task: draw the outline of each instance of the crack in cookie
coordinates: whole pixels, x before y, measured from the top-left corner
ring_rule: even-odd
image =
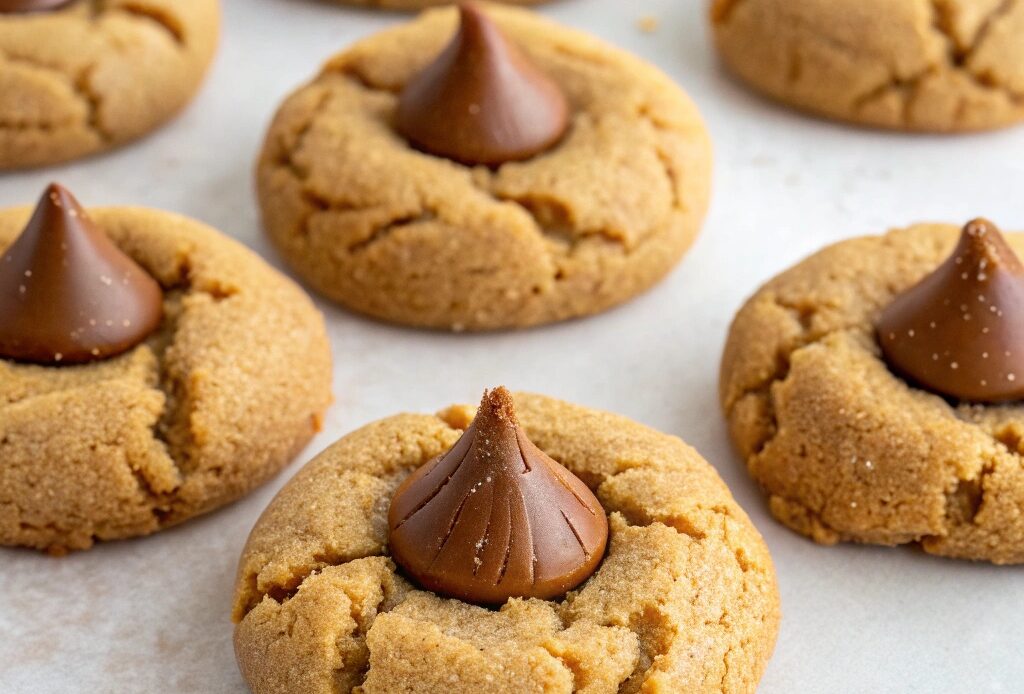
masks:
[[[22,67],[6,71],[4,88],[18,93],[20,98],[0,104],[0,169],[43,165],[73,159],[134,139],[161,124],[184,106],[196,90],[213,56],[218,39],[219,11],[215,0],[80,0],[63,9],[39,15],[0,17],[0,62]]]
[[[243,673],[255,692],[333,692],[325,683],[370,694],[388,690],[401,671],[425,688],[437,672],[458,676],[437,686],[504,692],[505,676],[516,672],[516,688],[544,681],[555,691],[602,694],[662,687],[667,690],[752,691],[767,658],[778,620],[773,571],[766,551],[749,522],[710,467],[682,442],[619,418],[532,395],[516,395],[517,411],[527,435],[543,450],[588,482],[612,520],[611,548],[601,567],[585,584],[558,601],[512,600],[498,612],[438,598],[407,584],[387,558],[386,515],[391,494],[407,473],[452,447],[472,417],[472,408],[452,407],[436,417],[404,415],[376,422],[343,438],[304,468],[270,505],[250,537],[239,566],[235,605],[236,647]],[[355,629],[348,609],[321,620],[325,608],[333,612],[341,593],[321,590],[338,572],[359,571],[372,561],[380,577],[366,584],[398,584],[386,614],[378,608],[368,630]],[[282,627],[296,614],[317,625],[296,641],[277,644]],[[323,653],[309,643],[335,643],[334,632],[346,634],[343,645]],[[431,652],[450,661],[444,668],[431,666]],[[500,663],[508,672],[490,669],[486,663]],[[705,654],[694,662],[694,648]],[[274,589],[287,582],[286,594]]]
[[[438,50],[448,33],[449,12],[429,13],[417,21],[359,42],[331,60],[314,80],[287,99],[271,126],[258,169],[258,189],[265,230],[290,265],[322,293],[354,310],[390,320],[428,327],[477,330],[534,325],[602,311],[647,289],[667,273],[693,241],[708,202],[710,182],[710,144],[697,111],[668,79],[644,63],[581,35],[548,24],[542,33],[532,27],[539,20],[517,11],[490,8],[494,15],[549,72],[580,92],[570,96],[575,112],[568,132],[557,147],[532,159],[489,168],[465,166],[412,149],[395,131],[392,122],[398,94],[417,64]]]
[[[1014,485],[1024,488],[1024,458],[1015,443],[1021,420],[1020,406],[982,406],[952,403],[911,386],[890,373],[875,342],[873,320],[878,310],[939,262],[949,251],[956,229],[939,225],[920,225],[881,236],[856,239],[831,246],[770,281],[749,300],[733,322],[722,363],[720,397],[732,437],[752,476],[767,490],[772,515],[791,528],[827,545],[843,540],[893,544],[919,543],[930,553],[1008,563],[1024,562],[1015,540],[1024,530],[1014,519]]]
[[[1024,4],[1017,0],[910,0],[795,4],[779,0],[720,0],[713,6],[711,17],[717,46],[728,68],[752,86],[770,96],[802,109],[842,120],[883,127],[925,131],[952,132],[1002,127],[1024,119],[1024,67],[1014,49],[1024,18]],[[876,17],[883,17],[885,30],[879,32]],[[842,14],[843,22],[834,22],[831,13]]]
[[[187,45],[186,29],[180,17],[175,16],[168,8],[137,2],[123,2],[115,4],[108,4],[109,10],[123,12],[152,23],[167,33],[175,43],[184,49]]]
[[[0,441],[5,465],[0,466],[0,542],[58,551],[88,548],[96,538],[107,540],[150,533],[234,500],[279,470],[313,434],[329,399],[329,352],[320,317],[300,290],[239,245],[201,225],[170,214],[130,208],[90,210],[90,214],[104,230],[160,283],[164,291],[164,320],[157,332],[137,347],[121,356],[81,366],[54,368],[0,361]],[[26,210],[0,211],[0,246],[13,237],[27,218]],[[52,530],[24,532],[25,523]],[[254,352],[239,355],[237,345]]]

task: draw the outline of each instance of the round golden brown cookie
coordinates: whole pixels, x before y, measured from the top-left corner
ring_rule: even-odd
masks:
[[[301,290],[241,245],[196,222],[166,212],[128,208],[91,209],[90,216],[115,243],[158,281],[164,291],[164,320],[158,330],[143,343],[120,356],[78,366],[41,366],[0,359],[0,542],[58,551],[89,548],[93,542],[147,534],[233,501],[280,470],[313,435],[330,400],[330,355],[322,318]],[[32,210],[0,211],[0,252],[20,233]]]
[[[958,240],[959,229],[944,225],[918,225],[882,236],[855,239],[830,246],[769,282],[752,297],[735,318],[723,357],[720,392],[733,439],[752,473],[770,495],[770,508],[777,520],[825,545],[844,540],[891,545],[919,542],[928,553],[1003,563],[1024,563],[1024,464],[1024,405],[960,405],[910,385],[891,373],[881,356],[873,327],[881,309],[944,261]],[[1006,236],[1018,254],[1024,252],[1024,235]]]
[[[149,132],[177,113],[194,96],[213,56],[219,33],[219,8],[217,0],[77,0],[58,9],[39,13],[0,13],[0,111],[0,169],[47,165],[108,149]]]
[[[240,561],[234,611],[236,652],[242,672],[255,693],[401,692],[479,693],[753,692],[773,649],[778,627],[779,605],[773,565],[763,541],[713,469],[685,443],[623,418],[536,395],[515,395],[518,418],[532,442],[586,482],[609,514],[610,546],[601,566],[583,585],[560,600],[512,599],[494,611],[416,589],[397,571],[388,553],[388,510],[393,492],[410,472],[452,447],[474,415],[471,407],[453,407],[435,416],[402,415],[376,422],[341,439],[305,467],[278,495],[255,526]]]
[[[561,27],[524,10],[487,5],[484,10],[567,93],[573,113],[569,133],[555,148],[532,159],[489,168],[465,166],[415,150],[393,128],[398,91],[436,55],[455,32],[457,13],[453,7],[425,12],[418,20],[366,39],[333,58],[316,79],[293,94],[281,108],[271,128],[258,167],[258,191],[266,230],[290,265],[318,291],[357,311],[399,323],[437,328],[477,330],[527,326],[595,313],[634,297],[665,276],[694,240],[709,199],[711,155],[708,135],[696,109],[678,87],[652,66],[579,32]]]
[[[915,131],[955,132],[996,128],[1024,120],[1024,2],[995,0],[714,0],[711,12],[716,46],[729,69],[756,89],[787,104],[828,117],[866,125]]]

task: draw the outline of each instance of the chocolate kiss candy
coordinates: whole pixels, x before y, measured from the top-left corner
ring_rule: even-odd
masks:
[[[22,233],[0,258],[0,357],[46,364],[87,362],[118,354],[136,345],[157,328],[162,316],[162,289],[150,276],[117,248],[93,223],[70,192],[52,183],[44,193],[30,221]]]
[[[560,88],[542,72],[473,4],[460,5],[461,25],[457,34],[436,60],[410,81],[401,93],[397,111],[397,129],[419,149],[470,165],[497,165],[510,161],[527,159],[553,146],[563,135],[568,125],[569,105]]]
[[[938,269],[895,299],[882,313],[877,329],[883,354],[891,367],[929,390],[958,399],[983,402],[996,402],[1024,398],[1024,268],[995,225],[983,218],[966,224],[954,253]]]
[[[71,0],[0,0],[0,13],[20,13],[37,12],[55,9],[63,5],[70,4]]]
[[[604,555],[608,534],[607,518],[598,500],[583,482],[536,447],[526,436],[515,418],[511,396],[503,387],[485,393],[476,418],[451,450],[416,470],[396,491],[389,510],[390,546],[392,556],[419,585],[440,594],[474,603],[501,604],[511,597],[549,598],[562,595],[592,575]]]

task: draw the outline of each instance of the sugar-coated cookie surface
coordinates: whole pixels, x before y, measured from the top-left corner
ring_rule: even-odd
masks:
[[[917,131],[954,132],[996,128],[1024,120],[1024,3],[1004,0],[799,0],[714,0],[711,11],[715,40],[724,62],[735,74],[760,91],[790,105],[833,118],[874,126]]]
[[[748,301],[734,320],[722,362],[721,397],[734,441],[750,471],[769,494],[771,512],[785,525],[824,544],[845,540],[891,545],[918,542],[932,554],[1009,564],[1024,562],[1024,406],[1018,403],[1002,405],[957,404],[906,383],[891,372],[882,358],[873,327],[881,309],[947,259],[959,237],[958,227],[925,224],[832,245],[771,280]],[[1024,234],[1006,234],[1017,255],[1024,252]]]
[[[198,222],[165,212],[135,208],[90,209],[90,216],[111,239],[159,282],[164,292],[164,320],[157,332],[123,355],[78,366],[40,366],[0,359],[0,543],[58,551],[89,548],[93,542],[147,534],[233,501],[277,472],[317,432],[322,414],[330,401],[330,354],[322,318],[301,290],[244,247]],[[21,232],[32,210],[0,210],[0,250]]]
[[[218,0],[78,0],[51,12],[0,14],[0,150],[0,169],[45,165],[65,161],[110,148],[147,133],[177,113],[193,97],[213,57],[218,38],[220,17]]]
[[[763,541],[711,466],[683,442],[623,418],[536,395],[515,395],[518,418],[532,442],[588,483],[609,515],[612,539],[603,563],[589,580],[560,600],[510,600],[497,611],[419,591],[397,572],[387,553],[388,509],[393,491],[411,471],[452,447],[474,415],[471,407],[453,407],[436,416],[402,415],[375,422],[341,439],[306,466],[273,500],[252,532],[240,562],[235,601],[235,647],[242,673],[256,694],[354,691],[366,694],[393,692],[511,693],[534,692],[753,692],[773,649],[780,609],[773,566]]]
[[[477,330],[527,326],[595,313],[623,302],[650,287],[674,267],[695,237],[709,200],[711,153],[708,134],[694,105],[670,79],[652,66],[584,34],[557,25],[525,10],[486,5],[485,12],[567,93],[573,112],[569,133],[555,148],[524,162],[507,163],[494,169],[464,166],[414,149],[393,128],[397,95],[408,80],[433,59],[455,32],[457,12],[452,8],[429,11],[416,20],[365,39],[333,58],[317,78],[288,98],[273,121],[258,167],[258,193],[266,230],[289,264],[317,290],[356,311],[399,323],[438,328]]]

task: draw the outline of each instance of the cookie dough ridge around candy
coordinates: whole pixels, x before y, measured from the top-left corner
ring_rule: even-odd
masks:
[[[695,238],[710,196],[711,149],[704,123],[690,100],[659,70],[602,42],[523,11],[488,5],[487,13],[568,95],[574,115],[569,133],[555,149],[529,161],[509,163],[492,172],[484,167],[468,168],[415,150],[391,128],[397,95],[408,78],[434,57],[452,34],[458,14],[452,9],[427,12],[415,21],[364,39],[331,60],[319,76],[286,100],[269,131],[258,168],[257,181],[264,226],[285,260],[318,291],[354,310],[391,321],[425,327],[467,330],[525,327],[604,311],[645,291],[669,273]]]
[[[88,548],[93,542],[148,534],[235,500],[280,470],[314,434],[330,398],[330,354],[322,318],[301,290],[244,247],[200,223],[169,213],[138,208],[92,208],[88,214],[112,241],[159,282],[164,291],[164,322],[144,343],[117,357],[80,366],[45,367],[0,360],[0,528],[0,543],[59,551]],[[0,210],[0,246],[6,246],[27,222],[31,209]]]
[[[873,326],[877,315],[895,296],[935,269],[952,251],[960,231],[953,225],[922,224],[875,237],[853,239],[830,246],[771,280],[748,301],[734,319],[722,360],[720,397],[733,440],[753,477],[767,490],[772,515],[792,529],[822,543],[853,541],[890,545],[919,542],[928,553],[1007,564],[1024,562],[1024,526],[1018,510],[1024,499],[1024,408],[1018,403],[1003,406],[951,405],[944,398],[909,385],[889,370],[882,359]],[[1024,247],[1020,233],[1005,235],[1018,254]]]
[[[518,692],[532,686],[554,692],[683,691],[753,692],[771,652],[779,622],[774,570],[763,542],[711,467],[683,442],[622,418],[535,395],[515,395],[519,420],[532,441],[593,488],[611,518],[611,547],[602,565],[588,581],[561,601],[512,600],[495,612],[413,589],[388,558],[386,514],[391,494],[409,472],[449,449],[472,419],[473,409],[455,406],[437,416],[401,415],[370,424],[337,442],[300,471],[269,506],[252,532],[240,562],[235,603],[236,651],[243,674],[254,692],[323,692],[360,687],[362,694],[441,687],[450,692]]]

